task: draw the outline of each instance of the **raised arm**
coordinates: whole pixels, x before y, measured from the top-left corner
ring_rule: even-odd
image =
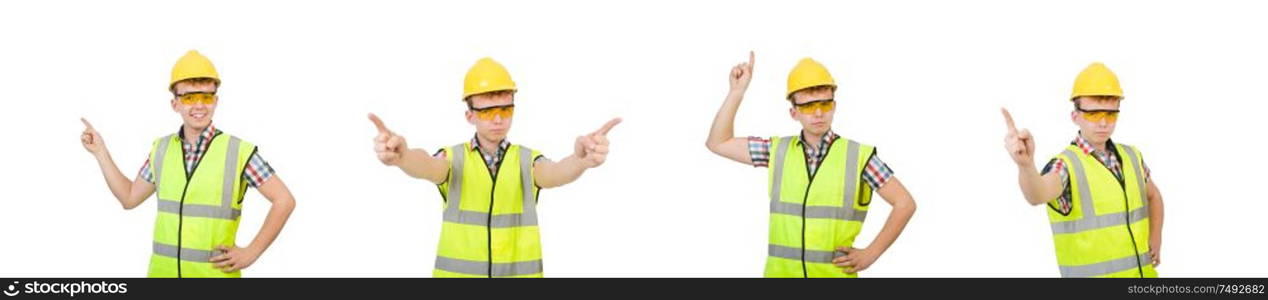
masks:
[[[132,209],[139,205],[147,199],[155,192],[155,186],[139,176],[134,180],[127,178],[119,169],[113,160],[100,135],[86,119],[81,118],[81,122],[86,126],[81,136],[81,142],[86,150],[96,158],[105,180],[112,193],[124,209]]]
[[[723,104],[717,113],[712,124],[706,144],[707,149],[718,155],[739,162],[751,165],[753,163],[748,151],[747,139],[742,137],[735,137],[733,127],[735,116],[749,83],[751,82],[754,62],[754,53],[750,50],[749,62],[734,66],[729,75],[730,89]]]

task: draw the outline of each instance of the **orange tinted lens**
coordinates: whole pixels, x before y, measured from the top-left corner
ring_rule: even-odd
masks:
[[[1108,122],[1115,122],[1117,118],[1117,112],[1096,111],[1097,112],[1083,112],[1083,117],[1087,120],[1093,122],[1098,122],[1104,119]]]
[[[492,120],[495,116],[499,116],[503,119],[509,119],[513,115],[514,107],[497,107],[493,108],[489,108],[476,111],[477,117],[484,120]]]
[[[831,111],[835,105],[835,101],[819,101],[817,102],[809,103],[802,105],[798,105],[797,108],[802,114],[813,114],[817,112],[815,111],[826,112]]]
[[[208,104],[208,105],[216,103],[216,98],[214,94],[204,93],[191,93],[179,96],[179,98],[183,104],[192,105],[198,103]]]

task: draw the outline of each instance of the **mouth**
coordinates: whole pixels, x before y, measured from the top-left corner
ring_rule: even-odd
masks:
[[[191,118],[196,119],[200,119],[198,120],[204,119],[207,117],[207,113],[203,112],[192,112],[188,114]]]

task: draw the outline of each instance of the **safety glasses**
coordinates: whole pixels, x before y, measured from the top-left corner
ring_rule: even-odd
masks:
[[[207,105],[211,105],[216,103],[218,99],[214,92],[190,92],[183,94],[177,95],[177,97],[183,104],[188,105],[193,105],[197,103],[201,103]]]
[[[813,114],[817,111],[824,112],[828,112],[834,109],[835,105],[834,99],[826,99],[816,100],[804,103],[798,104],[794,103],[794,107],[803,114]]]
[[[1092,110],[1086,110],[1080,107],[1076,106],[1076,110],[1080,112],[1085,120],[1092,122],[1099,122],[1104,119],[1107,122],[1112,123],[1116,122],[1118,115],[1120,111],[1116,109]]]
[[[503,120],[511,118],[514,112],[514,104],[509,104],[508,105],[492,106],[490,107],[476,108],[469,105],[469,109],[480,119],[485,120],[492,120],[496,117],[500,116]]]

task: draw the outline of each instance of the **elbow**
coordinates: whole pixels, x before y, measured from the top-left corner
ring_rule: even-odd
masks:
[[[894,207],[894,210],[903,212],[909,215],[913,214],[917,209],[917,205],[914,200],[909,198],[905,201],[897,203]]]
[[[706,140],[705,145],[708,150],[713,153],[719,155],[723,155],[723,153],[721,147],[722,142],[711,140]]]
[[[296,202],[292,196],[289,196],[284,198],[280,201],[275,202],[273,205],[284,211],[288,213],[288,214],[294,210],[296,206]]]
[[[125,203],[121,203],[122,208],[125,210],[131,210],[139,206],[139,202],[123,202]]]

